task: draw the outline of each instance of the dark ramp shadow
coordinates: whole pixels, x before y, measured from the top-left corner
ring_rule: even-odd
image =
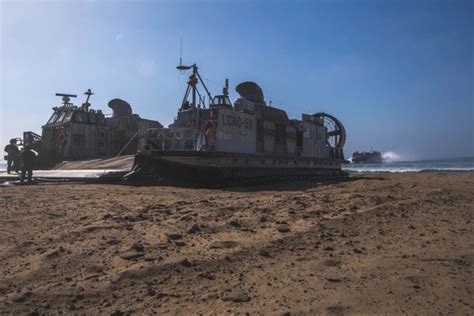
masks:
[[[348,175],[350,176],[333,179],[326,178],[301,180],[302,179],[282,179],[268,178],[260,179],[238,180],[231,182],[202,183],[196,182],[189,183],[181,181],[174,183],[161,183],[160,181],[149,179],[135,179],[131,181],[124,180],[119,183],[124,185],[140,187],[151,186],[162,186],[184,188],[195,188],[223,190],[233,192],[247,192],[270,191],[296,191],[323,186],[337,184],[359,180],[385,180],[381,177],[360,176]]]
[[[271,191],[299,191],[324,186],[333,185],[362,180],[387,180],[383,177],[363,176],[357,176],[351,175],[348,177],[339,179],[303,180],[298,180],[294,181],[290,180],[274,181],[265,180],[258,183],[254,181],[247,183],[243,182],[229,183],[204,184],[194,183],[163,183],[148,179],[141,181],[125,181],[121,178],[115,177],[85,178],[52,178],[34,177],[34,182],[28,184],[45,185],[76,184],[85,184],[120,185],[134,187],[141,187],[160,186],[165,187],[188,188],[218,190],[222,190],[230,192],[248,192]],[[10,186],[19,185],[19,180],[13,181],[0,181],[0,186]]]

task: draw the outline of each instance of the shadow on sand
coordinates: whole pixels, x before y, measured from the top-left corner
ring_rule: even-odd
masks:
[[[322,187],[332,185],[337,185],[362,180],[385,180],[384,178],[378,177],[368,177],[351,176],[342,179],[334,180],[304,181],[297,181],[293,182],[289,181],[280,182],[272,184],[243,185],[228,186],[220,188],[220,189],[231,192],[248,192],[271,191],[299,191],[306,190],[318,187]]]
[[[161,183],[157,181],[125,181],[121,178],[108,177],[100,178],[51,178],[35,177],[31,183],[25,183],[24,185],[80,184],[125,185],[123,186],[144,187],[155,186],[200,189],[221,190],[231,192],[248,192],[271,191],[300,191],[325,186],[342,184],[362,180],[386,180],[382,177],[349,175],[348,177],[337,179],[301,180],[292,181],[290,180],[275,181],[268,180],[257,183],[253,182],[245,183],[240,182],[221,184],[207,185],[202,185],[198,183]],[[12,178],[8,179],[0,179],[0,186],[13,186],[20,185],[19,179]]]
[[[218,184],[210,185],[208,184],[202,185],[198,183],[161,183],[154,181],[123,181],[119,183],[123,185],[138,187],[156,186],[199,189],[204,189],[225,191],[232,192],[248,192],[271,191],[300,191],[323,186],[343,184],[345,183],[362,180],[386,180],[382,177],[364,176],[359,176],[351,175],[345,178],[337,179],[302,180],[290,181],[292,180],[272,181],[263,181],[259,183],[252,182],[246,183],[238,182],[234,183]]]

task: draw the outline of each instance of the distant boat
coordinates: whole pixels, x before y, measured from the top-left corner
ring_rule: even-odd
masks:
[[[382,163],[382,157],[381,153],[377,151],[367,152],[361,152],[358,151],[354,152],[351,159],[352,163]]]

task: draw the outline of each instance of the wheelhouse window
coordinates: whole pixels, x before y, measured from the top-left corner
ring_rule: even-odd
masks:
[[[212,105],[227,105],[232,106],[232,104],[231,102],[227,96],[219,95],[221,96],[215,96],[212,101],[211,104]]]
[[[63,121],[66,122],[72,121],[71,120],[72,116],[74,112],[72,111],[68,111],[66,115],[65,116]]]
[[[58,124],[59,123],[63,121],[65,117],[67,112],[66,111],[62,111],[59,116],[57,120]]]
[[[58,117],[59,113],[55,111],[49,120],[47,124],[51,124],[55,123]]]

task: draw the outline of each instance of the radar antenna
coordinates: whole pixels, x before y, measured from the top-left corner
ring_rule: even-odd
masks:
[[[57,93],[54,95],[62,97],[63,105],[64,107],[68,107],[73,105],[74,104],[70,103],[69,104],[70,98],[76,98],[77,96],[78,95],[68,94],[61,93]]]
[[[177,65],[177,69],[183,72],[192,68],[192,66],[186,66],[182,64],[182,38],[180,38],[180,62],[178,67]]]

